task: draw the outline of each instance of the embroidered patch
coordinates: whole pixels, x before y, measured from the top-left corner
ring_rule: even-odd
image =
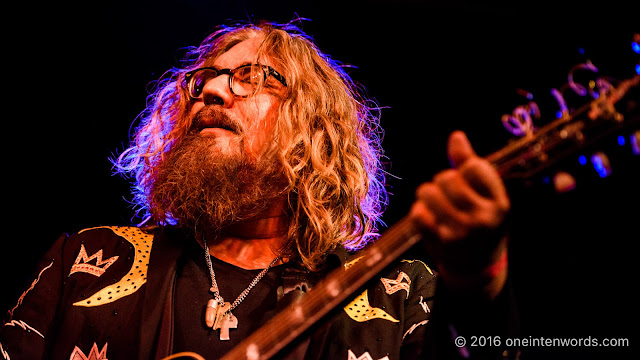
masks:
[[[44,339],[44,336],[38,331],[34,328],[25,323],[24,321],[20,320],[12,320],[4,324],[4,326],[16,326],[20,327],[24,330],[27,331],[31,331],[35,333]]]
[[[92,347],[88,356],[84,354],[82,350],[76,346],[75,346],[69,360],[108,360],[106,356],[107,348],[108,343],[105,343],[104,347],[99,351],[96,343],[94,343]]]
[[[435,276],[434,273],[431,268],[422,261],[420,260],[409,260],[403,259],[402,262],[406,262],[412,264],[415,262],[421,263],[432,276]]]
[[[373,359],[369,352],[367,351],[358,357],[356,357],[356,356],[350,348],[348,351],[348,360],[373,360]],[[377,360],[389,360],[388,356],[386,356],[384,357]]]
[[[69,275],[73,274],[77,272],[81,272],[86,273],[99,277],[119,258],[116,256],[112,257],[103,261],[102,258],[103,254],[103,250],[101,249],[90,257],[89,258],[83,243],[81,246],[78,256],[77,256],[73,266],[71,268]],[[89,264],[89,261],[93,260],[94,258],[96,265]]]
[[[362,256],[360,256],[344,264],[344,268],[347,269],[351,267],[351,266],[359,261],[364,257]]]
[[[2,358],[6,360],[10,360],[10,356],[9,355],[3,348],[2,343],[0,343],[0,355],[2,355]]]
[[[350,303],[344,307],[344,310],[350,318],[356,321],[361,322],[367,321],[371,319],[379,318],[393,322],[399,322],[399,321],[380,308],[372,307],[369,302],[367,289],[361,295],[357,297]]]
[[[406,290],[407,293],[406,298],[408,298],[409,294],[411,281],[408,275],[401,271],[396,279],[381,278],[381,282],[382,282],[385,288],[386,294],[390,295],[400,290]],[[404,279],[407,282],[403,282]]]
[[[153,240],[153,235],[146,233],[135,227],[98,227],[109,229],[133,245],[135,254],[132,266],[125,276],[117,282],[107,287],[100,290],[88,298],[79,301],[73,304],[75,306],[82,306],[89,307],[98,306],[110,303],[135,292],[146,282],[149,257]]]
[[[430,309],[426,301],[425,302],[423,296],[420,296],[419,304],[420,304],[423,309],[424,312],[426,313],[430,313]]]
[[[18,300],[17,304],[8,312],[9,316],[9,318],[13,318],[13,313],[22,303],[24,299],[28,292],[32,290],[39,281],[43,273],[47,270],[53,266],[54,261],[52,260],[50,264],[42,269],[39,273],[37,277],[32,283],[30,287],[26,290],[23,293]]]
[[[427,324],[429,321],[430,320],[425,320],[418,323],[414,324],[407,330],[403,336],[403,341],[407,335],[411,334],[414,330],[420,326]]]

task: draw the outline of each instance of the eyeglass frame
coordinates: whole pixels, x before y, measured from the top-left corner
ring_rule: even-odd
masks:
[[[219,69],[215,67],[202,67],[186,72],[184,76],[185,88],[192,99],[199,99],[203,96],[197,97],[193,97],[190,90],[191,79],[195,73],[204,70],[213,70],[217,75],[208,80],[210,81],[222,75],[229,75],[228,85],[230,91],[235,97],[246,98],[255,94],[255,92],[250,95],[237,95],[233,90],[232,84],[234,75],[239,69],[255,66],[259,66],[262,68],[264,76],[263,82],[266,82],[268,77],[272,76],[287,88],[287,82],[283,75],[282,75],[270,66],[262,64],[244,64],[232,69]]]

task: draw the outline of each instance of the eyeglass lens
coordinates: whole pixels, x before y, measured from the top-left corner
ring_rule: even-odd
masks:
[[[261,66],[243,66],[232,71],[231,78],[229,84],[231,92],[238,96],[248,96],[254,94],[260,83],[264,81],[265,75]],[[189,80],[188,88],[190,96],[194,98],[201,98],[203,90],[206,83],[222,74],[218,71],[214,69],[200,69],[194,73]]]

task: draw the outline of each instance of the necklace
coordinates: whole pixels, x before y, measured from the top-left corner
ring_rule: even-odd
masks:
[[[220,294],[212,264],[208,246],[204,238],[205,259],[210,272],[211,282],[211,288],[208,290],[213,294],[213,298],[208,301],[205,313],[205,320],[206,326],[216,330],[220,329],[220,340],[229,340],[229,329],[238,327],[238,321],[231,311],[237,307],[246,297],[250,291],[264,276],[268,271],[280,258],[279,256],[273,259],[269,265],[256,276],[245,290],[237,297],[233,303],[225,302],[223,298]]]

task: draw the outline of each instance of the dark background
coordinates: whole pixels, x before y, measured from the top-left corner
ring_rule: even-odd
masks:
[[[639,57],[631,49],[632,34],[639,31],[638,6],[607,1],[592,7],[583,2],[522,2],[517,5],[490,1],[242,1],[32,2],[30,3],[4,9],[4,24],[14,24],[4,31],[5,143],[3,174],[6,229],[2,245],[2,307],[8,310],[31,282],[36,262],[59,234],[97,225],[130,224],[128,182],[113,175],[109,158],[125,148],[133,120],[143,110],[151,83],[173,66],[186,46],[196,45],[218,25],[232,21],[267,19],[285,23],[298,16],[311,19],[301,24],[325,52],[345,64],[355,65],[348,71],[385,108],[382,113],[391,197],[385,220],[390,225],[404,215],[412,201],[415,187],[448,165],[445,152],[446,136],[454,129],[465,130],[481,155],[500,149],[512,137],[502,126],[500,116],[527,102],[516,90],[530,91],[541,108],[540,127],[554,118],[555,110],[548,91],[566,84],[568,70],[590,58],[603,75],[621,78],[632,76]],[[619,147],[613,138],[588,151],[607,150],[613,165],[612,175],[602,180],[590,166],[578,166],[577,154],[559,165],[576,176],[578,187],[570,193],[555,194],[543,176],[524,182],[509,183],[513,203],[511,259],[515,288],[521,310],[524,336],[539,337],[627,337],[635,345],[637,262],[638,223],[640,156],[632,156],[629,143]],[[631,348],[582,348],[528,348],[523,358],[584,358],[630,354]]]

